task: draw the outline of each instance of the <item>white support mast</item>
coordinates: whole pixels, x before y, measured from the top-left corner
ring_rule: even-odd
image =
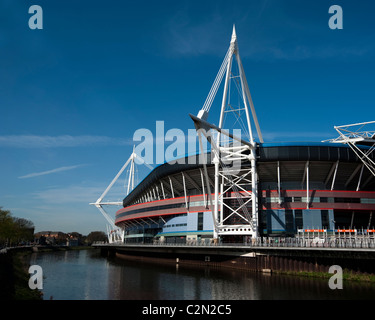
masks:
[[[102,214],[109,224],[111,230],[107,229],[107,234],[109,243],[118,242],[123,242],[125,229],[118,228],[115,224],[115,222],[102,206],[109,205],[113,205],[118,206],[122,205],[122,202],[103,202],[104,197],[105,197],[118,179],[128,166],[130,163],[130,168],[127,186],[127,196],[134,188],[134,183],[135,159],[137,158],[149,167],[151,167],[145,163],[142,158],[138,157],[134,150],[133,146],[133,151],[129,158],[119,171],[111,182],[95,203],[90,203],[90,205],[95,205]]]
[[[229,48],[211,89],[205,102],[197,117],[190,115],[194,122],[198,134],[202,153],[203,149],[201,137],[202,133],[211,144],[212,162],[215,167],[214,200],[210,202],[214,224],[214,238],[223,235],[237,235],[250,236],[254,238],[258,237],[258,205],[257,201],[258,195],[256,163],[256,145],[252,132],[249,108],[250,105],[252,119],[255,125],[259,141],[263,144],[263,139],[246,79],[239,53],[235,26],[233,30]],[[211,107],[224,75],[225,81],[218,127],[207,121]],[[231,113],[236,117],[235,123],[246,124],[244,131],[248,131],[248,140],[243,138],[240,130],[233,134],[223,129],[226,116]],[[230,101],[231,80],[234,83],[243,106],[233,106]],[[239,74],[234,76],[232,69],[235,56]],[[203,162],[205,172],[206,184],[209,185],[206,166]]]

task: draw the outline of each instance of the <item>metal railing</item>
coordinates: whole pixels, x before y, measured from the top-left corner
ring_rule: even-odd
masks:
[[[375,249],[375,238],[366,236],[345,237],[341,237],[331,236],[333,237],[317,238],[306,238],[270,237],[264,237],[256,239],[253,239],[249,242],[236,243],[216,242],[211,239],[193,240],[174,242],[155,240],[153,242],[149,242],[129,243],[131,242],[106,244],[102,242],[93,244],[109,245],[118,246],[118,245],[135,246],[171,246],[209,247],[242,247],[267,248],[317,248],[366,249]]]

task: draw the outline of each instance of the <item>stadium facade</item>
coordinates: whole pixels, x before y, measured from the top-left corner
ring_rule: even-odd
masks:
[[[258,187],[258,230],[260,236],[284,235],[293,236],[302,230],[306,232],[312,231],[333,233],[350,232],[355,229],[373,232],[375,224],[375,179],[369,170],[364,170],[362,162],[349,146],[329,143],[310,143],[291,143],[259,144],[256,149],[257,157]],[[203,165],[199,164],[198,155],[195,159],[183,159],[184,164],[176,163],[172,164],[166,163],[155,168],[123,201],[123,208],[116,213],[116,225],[125,229],[125,242],[149,242],[157,239],[169,242],[181,242],[213,237],[213,221],[212,210],[204,181]],[[246,223],[242,221],[230,221],[236,228],[243,223],[244,227],[233,233],[226,229],[221,237],[223,241],[243,242],[249,240],[246,234]],[[208,154],[207,168],[210,184],[214,188],[214,165],[209,161],[212,155]],[[226,211],[223,205],[220,210]],[[369,148],[363,145],[364,150]]]
[[[375,131],[350,130],[352,125],[334,128],[340,133],[340,137],[329,142],[264,143],[239,53],[234,27],[229,48],[206,100],[197,116],[189,115],[194,122],[200,146],[200,154],[183,157],[172,163],[167,162],[158,166],[125,197],[114,221],[105,212],[103,199],[115,181],[129,163],[134,171],[134,152],[107,189],[94,204],[103,214],[112,227],[117,227],[117,240],[128,242],[152,242],[157,240],[167,242],[197,241],[202,239],[227,242],[248,242],[259,237],[282,236],[294,236],[311,232],[325,236],[329,234],[374,233],[375,221],[375,152]],[[225,79],[219,119],[217,126],[209,121],[210,109],[223,78]],[[229,116],[234,116],[234,124],[242,125],[241,129],[245,134],[223,130],[229,122]],[[210,143],[210,152],[203,151],[202,138]],[[240,102],[236,105],[231,97],[231,90],[235,91]],[[134,174],[127,186],[134,185]],[[361,130],[367,123],[359,124]],[[257,132],[251,131],[254,126]]]

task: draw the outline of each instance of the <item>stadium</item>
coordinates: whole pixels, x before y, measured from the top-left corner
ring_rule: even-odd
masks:
[[[259,212],[258,216],[260,236],[279,235],[287,235],[292,236],[298,234],[298,229],[333,232],[349,232],[354,229],[374,229],[375,189],[375,179],[369,170],[361,170],[363,163],[347,145],[339,146],[328,143],[290,143],[288,144],[262,144],[257,147],[258,158],[257,163],[259,192],[258,196]],[[213,238],[213,221],[210,204],[204,191],[203,165],[175,164],[171,165],[166,163],[153,170],[123,201],[123,208],[116,213],[116,225],[126,230],[125,239],[129,242],[146,242],[156,239],[174,242]],[[237,230],[224,230],[223,241],[243,241],[246,236],[246,221],[231,221]],[[207,166],[211,186],[214,187],[214,169],[212,164]],[[227,225],[227,229],[234,229]]]
[[[257,238],[277,236],[295,237],[312,233],[319,236],[360,234],[373,234],[375,225],[375,181],[374,160],[375,132],[364,129],[373,122],[337,127],[339,138],[323,142],[305,142],[265,143],[262,137],[238,49],[236,32],[234,28],[230,46],[204,106],[196,116],[190,115],[194,123],[200,143],[204,137],[211,147],[210,151],[201,150],[198,154],[185,156],[171,163],[165,162],[154,169],[123,199],[122,208],[116,212],[114,224],[120,231],[121,242],[132,243],[162,242],[171,243],[202,241],[215,241],[245,243]],[[217,126],[210,123],[207,116],[222,79],[225,79],[220,118]],[[241,137],[225,130],[224,118],[230,112],[242,118],[247,134]],[[243,103],[236,109],[228,102],[230,82],[234,80]],[[103,194],[95,204],[102,211]],[[234,63],[238,65],[237,73],[234,77]],[[131,162],[134,167],[134,155],[123,168]],[[251,133],[255,124],[256,134]]]

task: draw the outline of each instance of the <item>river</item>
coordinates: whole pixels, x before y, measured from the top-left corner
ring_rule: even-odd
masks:
[[[375,284],[364,282],[343,281],[343,289],[331,290],[328,285],[328,280],[295,276],[289,276],[276,274],[270,275],[236,270],[203,268],[182,266],[152,264],[147,262],[131,261],[115,258],[104,258],[97,249],[91,250],[79,250],[32,253],[30,261],[30,265],[39,265],[43,271],[43,295],[45,300],[184,300],[292,300],[299,299],[314,300],[355,299],[366,300],[375,298]]]

